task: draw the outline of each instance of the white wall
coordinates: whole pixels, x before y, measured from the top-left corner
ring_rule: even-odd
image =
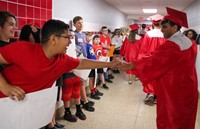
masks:
[[[105,25],[106,26],[113,31],[114,29],[118,27],[127,26],[128,24],[127,16],[119,11],[118,10],[102,0],[53,0],[53,6],[52,13],[53,11],[52,17],[54,18],[63,20],[68,23],[71,20],[76,16],[81,16],[84,20],[85,25],[84,30],[87,31],[99,31],[101,27]]]
[[[188,18],[189,29],[190,28],[196,30],[199,34],[200,32],[200,9],[199,11],[200,7],[200,0],[197,0],[195,1],[189,6],[184,10],[187,14]]]

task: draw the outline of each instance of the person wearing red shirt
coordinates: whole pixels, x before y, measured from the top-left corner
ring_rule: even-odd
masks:
[[[168,13],[161,22],[161,30],[165,38],[167,38],[167,41],[152,53],[152,55],[134,61],[130,63],[123,63],[123,69],[134,69],[136,72],[142,83],[147,84],[154,81],[155,89],[155,93],[157,97],[157,129],[194,129],[195,127],[196,118],[198,101],[197,77],[195,64],[197,51],[196,50],[196,44],[193,44],[190,39],[180,32],[180,28],[183,26],[187,28],[188,27],[187,22],[186,13],[181,12],[167,7],[167,11]]]

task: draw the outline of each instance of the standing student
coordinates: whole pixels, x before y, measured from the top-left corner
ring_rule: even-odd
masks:
[[[90,72],[89,77],[88,75],[89,79],[89,87],[91,92],[90,97],[94,99],[99,100],[101,95],[102,97],[103,95],[103,93],[102,93],[97,89],[95,81],[96,70],[94,69],[93,68]],[[93,47],[92,48],[92,44],[90,44],[90,42],[92,39],[92,33],[90,32],[86,32],[87,40],[86,50],[87,54],[87,58],[89,59],[96,60],[96,58]]]
[[[92,46],[96,57],[96,61],[97,60],[101,61],[103,57],[102,54],[103,47],[102,46],[100,43],[100,36],[99,35],[95,35],[93,38],[93,46]],[[101,83],[102,81],[102,85],[104,89],[108,90],[110,88],[105,84],[105,80],[103,68],[99,68],[101,69],[97,69],[97,73],[98,73],[101,80],[100,85]]]
[[[73,25],[75,26],[76,30],[74,31],[75,35],[75,40],[77,52],[77,57],[80,58],[87,58],[86,45],[87,44],[86,41],[86,34],[82,32],[83,30],[84,25],[83,20],[83,18],[79,16],[77,16],[73,18]],[[86,89],[86,80],[82,79],[82,85],[80,90],[81,96],[81,101],[84,109],[88,110],[86,111],[92,111],[92,112],[96,109],[92,106],[95,104],[91,101],[89,101],[87,97],[85,87]],[[84,74],[88,74],[88,75],[85,76],[89,77],[87,76],[89,75],[89,71],[83,71],[85,72]]]
[[[19,41],[26,41],[30,43],[40,43],[40,29],[33,25],[24,25],[21,30],[19,37]],[[44,128],[48,129],[52,129],[56,127],[59,129],[59,128],[61,129],[65,127],[65,126],[57,122],[56,123],[55,117],[55,113],[54,115],[51,123],[50,123]],[[57,80],[56,86],[58,86],[58,91],[60,86],[61,88],[62,84],[62,78],[60,77],[61,78]],[[57,103],[56,102],[55,111],[56,112],[57,107]],[[56,100],[59,101],[59,100],[60,99]]]
[[[147,84],[154,81],[156,94],[157,98],[157,129],[195,129],[195,124],[197,111],[198,99],[197,80],[195,64],[196,56],[196,45],[191,42],[185,35],[181,34],[180,29],[183,26],[187,28],[188,27],[187,22],[186,14],[184,13],[167,7],[167,11],[168,15],[165,16],[161,23],[161,30],[164,36],[167,40],[164,44],[154,51],[151,56],[142,58],[142,59],[134,61],[130,63],[123,63],[124,69],[134,69],[142,82],[142,83]]]
[[[133,24],[129,26],[131,29],[129,36],[126,38],[125,39],[122,46],[120,50],[120,55],[124,57],[125,57],[126,62],[132,62],[132,61],[137,59],[138,58],[138,54],[140,49],[141,42],[140,40],[140,36],[138,36],[138,32],[139,26],[137,24]],[[125,72],[128,74],[128,83],[131,84],[132,84],[132,76],[134,73],[134,71],[130,69]]]
[[[14,38],[15,31],[17,27],[16,26],[17,22],[15,16],[9,12],[5,11],[0,11],[0,47],[3,47],[9,44],[10,44],[10,39],[13,38]],[[5,65],[0,65],[0,72],[4,69]]]
[[[152,21],[152,27],[153,29],[149,31],[145,34],[141,44],[141,46],[138,57],[139,59],[145,56],[147,56],[151,55],[151,53],[155,51],[159,46],[163,44],[166,40],[163,36],[162,31],[161,33],[161,28],[160,23],[162,18],[163,18],[161,15],[160,17],[154,18]],[[151,105],[156,103],[156,99],[153,81],[152,83],[151,83],[144,85],[143,86],[143,91],[147,94],[145,100],[144,98],[144,103],[150,105]]]

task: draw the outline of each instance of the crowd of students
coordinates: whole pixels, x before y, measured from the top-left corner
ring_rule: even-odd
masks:
[[[0,42],[2,46],[0,60],[2,72],[0,83],[6,86],[0,85],[1,91],[0,97],[8,96],[13,100],[15,95],[19,100],[23,100],[26,92],[27,93],[50,87],[55,80],[59,78],[57,86],[62,89],[62,99],[64,103],[65,112],[64,113],[64,119],[71,122],[76,122],[78,118],[84,121],[87,117],[82,110],[83,107],[86,111],[95,112],[94,102],[89,100],[86,93],[86,87],[88,84],[91,92],[90,97],[98,101],[103,94],[98,88],[98,85],[102,85],[102,89],[109,90],[110,87],[105,83],[112,83],[114,77],[111,73],[119,73],[119,69],[125,70],[128,75],[128,83],[132,85],[133,75],[136,82],[139,78],[143,85],[143,90],[147,95],[143,103],[151,105],[157,103],[157,125],[158,129],[178,128],[187,129],[193,129],[195,123],[196,117],[198,96],[196,74],[196,70],[194,65],[196,57],[196,43],[197,33],[190,29],[184,32],[185,36],[179,32],[182,26],[186,27],[188,26],[175,17],[177,14],[173,14],[169,11],[174,10],[168,8],[169,12],[163,19],[152,19],[152,30],[145,32],[144,30],[146,26],[142,25],[143,30],[142,33],[138,33],[140,27],[136,24],[129,25],[129,30],[120,29],[116,28],[112,36],[109,35],[109,29],[105,26],[101,27],[100,35],[92,35],[91,32],[83,32],[84,23],[83,18],[79,16],[75,16],[73,20],[73,25],[77,28],[73,31],[69,31],[69,26],[63,22],[58,20],[51,20],[47,21],[41,30],[33,25],[26,25],[22,28],[19,40],[23,42],[2,47],[8,44],[10,39],[14,37],[14,32],[16,28],[16,20],[15,16],[8,12],[2,11],[0,13],[1,18],[0,23],[1,30],[0,33]],[[19,82],[14,82],[16,76],[20,73],[10,73],[13,69],[17,71],[21,70],[20,68],[24,68],[21,74],[23,75],[24,70],[35,74],[29,76],[34,80],[25,80],[21,77]],[[52,121],[46,128],[49,129],[64,128],[64,126],[56,122],[54,117]],[[25,52],[27,53],[26,60],[32,57],[35,64],[26,63],[19,57]],[[75,99],[76,112],[73,116],[70,109],[70,100]],[[53,74],[44,80],[47,82],[45,83],[39,79],[46,74]],[[40,61],[45,62],[40,66],[42,70],[34,70]],[[67,53],[66,50],[71,43],[71,53]],[[191,105],[186,105],[182,101],[183,97],[187,101]],[[12,54],[13,50],[17,51],[20,50],[20,52],[14,56]],[[85,71],[72,70],[75,69],[90,69]],[[38,79],[34,79],[33,75],[38,75]],[[15,69],[15,64],[22,66]],[[23,84],[33,86],[27,88]],[[4,78],[9,79],[9,85]],[[39,44],[33,44],[28,42],[41,43]],[[36,85],[40,84],[40,87],[33,87]],[[173,109],[167,109],[170,105]],[[182,75],[177,75],[177,73],[182,73]],[[190,96],[193,100],[187,98]],[[67,68],[63,66],[67,64]],[[58,73],[52,72],[56,70]],[[181,92],[177,93],[178,89]],[[185,17],[181,17],[185,20]],[[29,82],[35,80],[35,82]],[[185,119],[182,118],[184,115]]]

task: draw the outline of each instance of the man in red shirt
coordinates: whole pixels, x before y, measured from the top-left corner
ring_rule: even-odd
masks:
[[[71,36],[69,34],[69,26],[63,22],[58,20],[49,20],[44,25],[41,32],[42,36],[42,40],[41,44],[31,44],[24,41],[8,45],[0,49],[0,64],[7,64],[7,66],[2,73],[5,78],[8,82],[8,83],[0,77],[0,98],[7,96],[13,99],[17,97],[18,100],[23,100],[26,93],[28,93],[40,90],[51,87],[56,80],[63,74],[73,69],[87,69],[107,67],[113,67],[120,63],[118,61],[108,62],[100,62],[86,59],[80,60],[70,57],[65,54],[68,46],[71,42],[70,40]]]
[[[142,83],[147,84],[154,81],[155,89],[155,93],[157,97],[157,129],[195,129],[195,124],[197,111],[198,99],[197,78],[195,65],[196,55],[196,45],[192,43],[190,39],[185,36],[186,35],[181,34],[180,29],[183,26],[187,28],[188,27],[187,22],[186,14],[182,12],[169,8],[167,8],[168,15],[165,16],[161,23],[162,28],[161,30],[165,38],[168,40],[151,54],[153,55],[131,62],[133,63],[123,63],[124,69],[135,69],[136,72]]]

